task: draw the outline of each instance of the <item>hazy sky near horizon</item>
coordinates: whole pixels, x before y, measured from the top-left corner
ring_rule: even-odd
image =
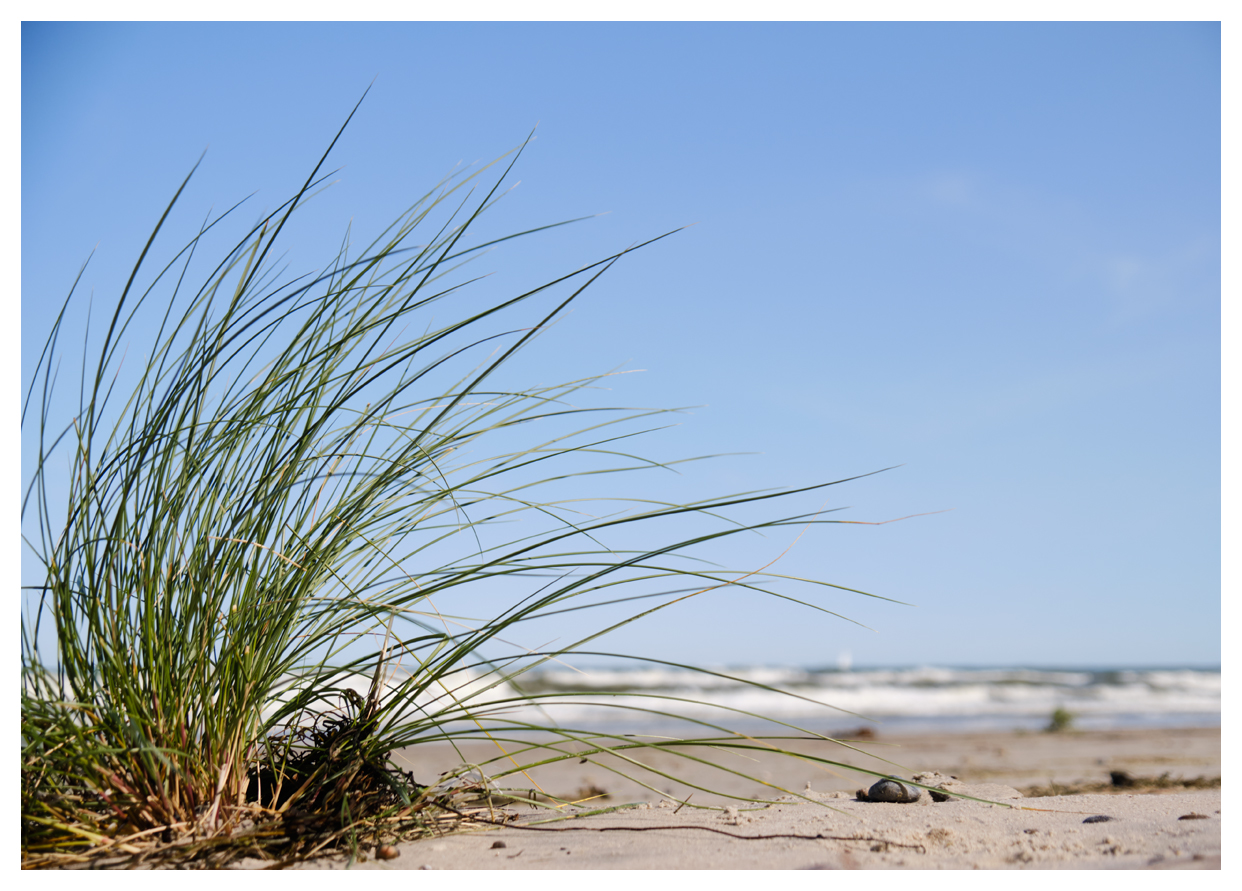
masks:
[[[719,592],[690,601],[616,634],[610,649],[699,664],[831,664],[848,651],[856,664],[1168,665],[1220,663],[1220,504],[1220,25],[1215,23],[925,24],[22,24],[22,383],[23,395],[49,328],[84,260],[95,250],[82,282],[97,307],[113,302],[146,238],[182,179],[207,150],[157,250],[167,260],[204,217],[251,194],[248,221],[294,194],[368,85],[374,85],[328,161],[338,183],[313,201],[287,257],[292,275],[324,265],[351,224],[357,242],[367,241],[458,163],[494,159],[537,132],[511,176],[522,184],[498,205],[489,224],[499,233],[602,212],[603,216],[503,246],[477,262],[489,293],[508,294],[681,226],[696,224],[617,263],[515,366],[514,373],[544,383],[622,368],[643,371],[614,379],[618,404],[694,408],[636,450],[659,458],[741,452],[645,480],[650,494],[674,501],[847,478],[900,464],[899,468],[793,499],[783,514],[849,506],[837,518],[872,521],[947,510],[886,525],[828,526],[734,539],[722,555],[735,570],[774,567],[915,605],[781,587],[867,625],[872,631],[788,603]],[[23,431],[23,491],[31,475],[30,445]]]

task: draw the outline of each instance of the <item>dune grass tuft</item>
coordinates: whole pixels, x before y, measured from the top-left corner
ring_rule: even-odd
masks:
[[[480,188],[491,166],[442,181],[362,252],[345,247],[317,274],[288,279],[273,258],[287,223],[321,184],[327,151],[294,198],[250,227],[220,261],[203,265],[198,248],[237,217],[234,209],[209,224],[159,270],[149,271],[154,246],[190,177],[166,208],[103,328],[84,342],[79,398],[70,418],[58,418],[62,326],[80,307],[74,286],[48,339],[23,404],[23,427],[34,425],[41,448],[22,502],[25,539],[46,573],[43,583],[24,589],[22,636],[22,858],[28,867],[104,861],[128,866],[146,857],[216,867],[248,854],[282,862],[439,831],[495,809],[506,793],[499,781],[531,764],[607,751],[626,759],[642,747],[689,748],[705,735],[734,748],[777,745],[706,724],[683,739],[646,743],[560,726],[554,717],[562,692],[523,692],[521,675],[551,659],[569,660],[609,631],[696,594],[728,586],[763,596],[773,575],[716,570],[685,558],[695,546],[744,532],[830,521],[806,516],[729,522],[727,510],[804,490],[731,496],[693,504],[636,502],[622,512],[592,517],[579,499],[539,501],[539,490],[659,467],[626,451],[653,412],[575,405],[598,378],[524,389],[502,384],[501,368],[614,263],[641,245],[491,306],[471,308],[462,264],[490,244],[469,241],[509,171]],[[631,615],[568,645],[533,652],[512,643],[526,622],[570,609],[649,598]],[[389,756],[404,746],[492,738],[507,752],[490,774],[466,767],[438,778],[400,771]],[[614,552],[609,535],[671,517],[698,518],[704,527],[691,537]],[[505,608],[476,622],[472,594],[519,591]],[[617,706],[676,717],[677,701],[636,703],[618,694]],[[505,325],[524,306],[532,307],[524,324]]]

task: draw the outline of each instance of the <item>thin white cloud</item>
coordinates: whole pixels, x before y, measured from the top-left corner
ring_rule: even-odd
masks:
[[[922,221],[932,227],[953,226],[965,245],[1010,257],[1062,276],[1066,281],[1086,284],[1085,294],[1098,300],[1112,325],[1124,325],[1187,306],[1220,299],[1220,233],[1205,232],[1190,236],[1179,232],[1165,248],[1153,249],[1149,244],[1162,234],[1149,226],[1137,231],[1108,207],[1095,207],[1081,198],[1013,182],[1000,181],[986,173],[967,170],[940,170],[905,179],[858,184],[864,201],[881,214]]]
[[[1124,323],[1147,317],[1166,309],[1191,302],[1219,299],[1220,282],[1219,243],[1203,238],[1157,253],[1132,252],[1105,254],[1097,259],[1097,272],[1112,302],[1113,322]]]

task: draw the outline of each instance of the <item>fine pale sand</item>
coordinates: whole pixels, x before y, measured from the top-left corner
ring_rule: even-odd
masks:
[[[1221,868],[1221,790],[1117,788],[1115,792],[1020,798],[1014,790],[1054,784],[1110,783],[1110,772],[1122,771],[1134,778],[1212,779],[1221,775],[1220,730],[1216,728],[1036,733],[989,733],[882,737],[853,744],[868,754],[822,743],[798,743],[798,751],[902,777],[933,771],[959,779],[955,791],[1003,803],[998,805],[957,798],[934,803],[926,792],[917,803],[857,801],[854,791],[871,785],[873,778],[795,758],[702,749],[692,753],[725,768],[751,774],[769,786],[663,752],[635,756],[650,767],[731,794],[781,800],[769,805],[731,802],[612,759],[572,760],[506,779],[502,786],[541,789],[557,797],[592,800],[561,809],[562,814],[643,802],[647,803],[532,828],[488,827],[442,838],[402,843],[396,860],[355,862],[353,869],[1110,869]],[[408,750],[406,763],[423,783],[460,759],[451,750]],[[481,762],[500,753],[490,742],[462,750],[466,757]],[[524,825],[548,818],[525,805],[516,808]],[[301,869],[343,868],[343,858],[302,864]],[[654,788],[621,777],[609,768],[622,769]],[[692,793],[688,806],[676,803]]]

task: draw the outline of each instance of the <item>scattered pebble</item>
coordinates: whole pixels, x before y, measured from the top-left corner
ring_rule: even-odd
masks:
[[[499,840],[492,842],[491,849],[499,849],[506,848],[507,846],[506,842]]]
[[[956,796],[963,796],[990,801],[1023,798],[1023,793],[1011,787],[998,784],[965,784],[955,777],[945,777],[936,772],[913,775],[914,781],[932,787],[928,791],[933,802],[942,802],[951,801]]]
[[[943,775],[938,771],[929,771],[913,775],[914,781],[930,786],[940,787],[944,784],[952,782],[957,778]],[[929,789],[929,794],[933,802],[942,802],[950,800],[950,796],[941,791]]]
[[[1112,816],[1102,815],[1094,815],[1083,820],[1083,823],[1096,823],[1109,822],[1113,820]]]
[[[385,860],[390,860],[395,859],[399,856],[399,852],[398,848],[392,845],[381,845],[376,850],[375,854],[378,859]]]
[[[1200,814],[1192,812],[1188,814],[1180,816],[1177,820],[1187,820],[1210,819],[1207,815]]]
[[[907,786],[893,779],[885,779],[877,782],[866,792],[866,800],[888,802],[909,803],[917,801],[921,796],[921,791],[917,787]]]

